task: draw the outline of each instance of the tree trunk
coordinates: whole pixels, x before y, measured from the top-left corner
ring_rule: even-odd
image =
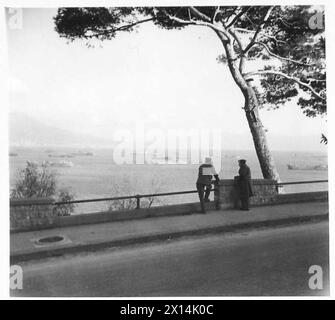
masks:
[[[245,103],[244,110],[253,139],[254,144],[256,152],[264,179],[273,179],[279,181],[279,175],[276,168],[274,161],[269,149],[268,145],[265,131],[262,123],[259,116],[258,109],[255,92],[250,86],[246,93],[244,91]]]
[[[272,156],[269,149],[264,128],[260,119],[258,111],[259,105],[254,89],[250,85],[244,78],[242,73],[243,71],[243,61],[239,64],[231,44],[233,39],[227,39],[227,36],[217,32],[218,35],[224,47],[229,68],[235,82],[238,86],[243,94],[245,99],[245,103],[244,108],[249,127],[252,135],[255,148],[263,176],[266,179],[273,179],[279,181],[279,176]]]

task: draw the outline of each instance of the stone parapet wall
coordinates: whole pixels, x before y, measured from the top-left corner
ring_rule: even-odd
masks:
[[[239,208],[239,192],[238,188],[237,181],[232,179],[226,180],[220,180],[219,184],[216,187],[215,194],[215,198],[217,205],[217,209],[222,209]],[[273,204],[276,200],[277,194],[276,180],[260,179],[252,179],[251,182],[254,195],[250,199],[250,204],[256,206]]]
[[[57,212],[53,211],[54,207],[51,203],[55,202],[53,198],[46,198],[42,199],[36,199],[10,200],[10,230],[27,230],[41,228],[45,228],[54,226],[57,222],[58,217]]]
[[[54,209],[54,199],[50,198],[44,199],[10,200],[10,226],[11,232],[16,232],[38,230],[56,227],[63,227],[77,225],[101,223],[117,221],[148,218],[153,217],[192,214],[200,211],[200,203],[187,203],[175,205],[170,205],[131,210],[108,212],[101,212],[86,214],[82,214],[67,216],[59,216]],[[253,179],[252,182],[254,195],[251,199],[251,205],[256,206],[317,201],[328,201],[328,191],[290,194],[278,194],[276,188],[276,182],[273,180]],[[225,209],[233,209],[239,207],[239,197],[237,184],[235,180],[220,180],[214,191],[214,201],[205,204],[208,210],[221,209],[223,215]]]

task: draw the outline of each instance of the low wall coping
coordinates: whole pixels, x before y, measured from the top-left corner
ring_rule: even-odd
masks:
[[[251,179],[252,184],[255,185],[273,185],[277,183],[277,181],[272,179]],[[219,181],[219,185],[223,185],[230,186],[235,185],[237,182],[237,180],[233,179],[222,179]]]
[[[55,201],[56,200],[52,197],[49,197],[45,198],[35,198],[17,199],[10,199],[10,206],[22,206],[39,205],[49,205],[54,203]]]

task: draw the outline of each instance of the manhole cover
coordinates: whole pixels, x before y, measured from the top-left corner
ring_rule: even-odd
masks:
[[[64,245],[70,244],[72,241],[65,235],[51,235],[53,236],[49,236],[38,238],[32,239],[30,240],[36,248],[44,247],[48,247]]]
[[[60,236],[49,236],[51,237],[46,237],[38,239],[38,241],[36,242],[43,243],[52,243],[59,242],[64,240],[64,237]]]

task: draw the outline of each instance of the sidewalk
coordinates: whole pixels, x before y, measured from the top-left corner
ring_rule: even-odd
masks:
[[[134,244],[163,240],[185,236],[237,231],[249,228],[272,226],[326,219],[328,218],[328,202],[307,202],[303,203],[256,207],[248,211],[230,210],[210,211],[205,214],[197,214],[152,218],[69,227],[28,232],[14,233],[10,235],[11,263],[27,260],[43,258],[65,254],[92,251],[112,247],[117,247]],[[44,244],[36,243],[37,239],[54,236],[64,236],[64,241]]]

